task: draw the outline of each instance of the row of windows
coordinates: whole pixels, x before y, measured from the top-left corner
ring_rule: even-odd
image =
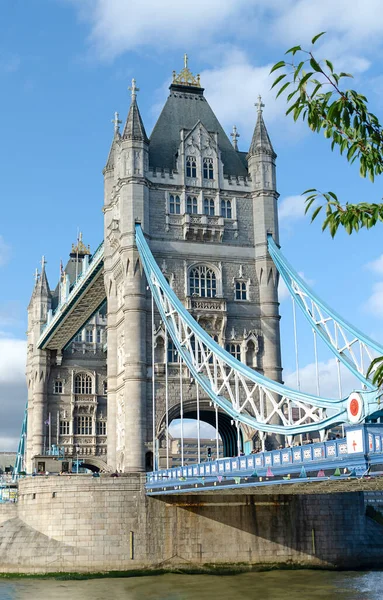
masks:
[[[74,394],[93,394],[93,382],[91,376],[86,374],[77,374],[74,380]],[[54,393],[59,394],[63,393],[64,389],[63,380],[57,379],[54,383]],[[103,394],[106,395],[107,391],[107,382],[103,380]]]
[[[214,173],[213,158],[203,158],[203,178],[213,180],[214,178]],[[197,178],[197,165],[195,157],[187,156],[186,159],[186,176],[192,178]]]
[[[75,425],[76,431],[74,432],[80,435],[92,435],[93,425],[92,418],[88,416],[79,416],[75,421]],[[60,421],[59,430],[60,435],[70,435],[70,421]],[[96,435],[106,435],[106,421],[96,421]]]
[[[170,194],[169,199],[169,214],[181,214],[181,200],[179,195]],[[220,217],[231,219],[232,217],[232,204],[231,200],[222,199],[220,203]],[[215,200],[212,198],[204,198],[203,203],[203,214],[210,216],[215,216],[216,212],[215,205]],[[187,196],[186,203],[186,214],[198,214],[198,199],[194,196]]]
[[[99,328],[96,328],[96,335],[94,335],[94,328],[86,328],[85,331],[85,335],[83,338],[83,333],[82,331],[77,334],[74,339],[74,342],[80,343],[80,342],[84,341],[88,343],[93,343],[95,342],[99,344],[103,342],[103,330]]]
[[[167,363],[179,363],[179,358],[178,353],[173,341],[169,338],[167,348]],[[252,367],[254,366],[256,352],[254,344],[251,339],[246,346],[245,352],[246,364]],[[242,358],[241,344],[236,342],[226,344],[225,349],[229,353],[236,359],[240,361]],[[196,357],[199,363],[202,362],[202,351],[199,343],[196,353],[195,340],[191,339],[192,350]],[[158,354],[156,360],[162,362],[162,354]],[[218,343],[217,335],[212,338]],[[211,355],[208,362],[212,362],[212,357]],[[159,343],[157,340],[157,346]]]

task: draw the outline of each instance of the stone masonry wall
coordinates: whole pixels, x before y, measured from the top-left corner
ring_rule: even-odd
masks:
[[[20,499],[18,505],[0,505],[0,572],[88,572],[156,567],[202,565],[208,563],[236,564],[279,563],[325,567],[382,566],[383,547],[381,526],[365,518],[363,494],[355,493],[297,496],[279,495],[224,494],[166,496],[159,498],[146,497],[143,488],[144,476],[133,474],[122,478],[76,476],[27,479],[20,482]]]

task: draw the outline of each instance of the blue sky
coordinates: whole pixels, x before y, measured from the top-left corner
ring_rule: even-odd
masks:
[[[236,124],[240,134],[239,149],[247,150],[256,118],[254,103],[261,92],[265,103],[264,115],[276,153],[281,216],[281,241],[284,253],[320,294],[346,318],[383,342],[383,265],[381,241],[382,228],[349,237],[341,231],[334,241],[304,216],[300,192],[310,187],[335,191],[343,201],[380,200],[380,184],[360,179],[358,170],[330,151],[328,142],[284,116],[284,100],[275,102],[268,71],[290,45],[308,42],[314,34],[327,29],[317,56],[331,58],[339,69],[354,72],[353,87],[365,90],[374,112],[382,114],[382,79],[381,67],[383,17],[379,0],[353,0],[352,7],[344,0],[324,0],[320,3],[303,0],[220,0],[186,2],[143,0],[136,5],[124,0],[17,0],[0,4],[0,162],[2,166],[0,236],[0,449],[11,449],[18,434],[25,397],[24,378],[26,310],[33,284],[33,273],[45,253],[49,280],[52,288],[58,279],[60,258],[66,259],[79,227],[84,233],[84,241],[95,249],[102,237],[103,168],[112,138],[112,116],[116,109],[124,119],[129,106],[128,87],[133,76],[138,80],[140,109],[149,134],[166,98],[172,70],[181,70],[184,52],[189,53],[191,71],[200,73],[206,96],[227,132]],[[281,302],[284,368],[286,381],[293,384],[294,358],[291,323],[291,302],[286,298]],[[312,381],[312,341],[300,322],[303,381],[309,389]],[[330,383],[334,368],[329,356],[321,352],[326,392],[333,395],[337,387]]]

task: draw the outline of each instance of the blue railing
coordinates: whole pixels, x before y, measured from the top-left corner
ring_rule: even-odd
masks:
[[[276,478],[280,477],[283,484],[307,480],[306,474],[313,473],[314,477],[330,477],[336,469],[346,469],[345,476],[349,477],[351,472],[354,476],[362,474],[375,465],[383,464],[383,425],[378,424],[372,425],[368,424],[348,428],[346,437],[329,441],[230,458],[224,458],[213,461],[155,471],[147,474],[146,489],[148,494],[179,493],[200,487],[206,489],[217,488],[217,486],[270,485],[276,482]],[[326,475],[325,471],[333,471]]]

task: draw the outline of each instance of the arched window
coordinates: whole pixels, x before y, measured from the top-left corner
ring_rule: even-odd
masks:
[[[171,338],[168,339],[167,352],[167,357],[168,363],[174,363],[178,362],[178,354],[175,346]]]
[[[210,180],[214,179],[214,174],[213,159],[211,158],[204,158],[203,161],[203,178],[206,179],[210,179]]]
[[[204,265],[200,265],[190,269],[189,274],[189,293],[191,296],[196,295],[202,297],[214,298],[217,293],[217,282],[215,272],[210,268]]]
[[[225,199],[221,200],[221,216],[225,218],[232,218],[232,208],[231,201],[229,200],[223,200]]]
[[[164,363],[164,341],[163,337],[160,335],[156,338],[155,343],[155,363]]]
[[[226,351],[230,353],[232,356],[238,360],[241,360],[241,348],[240,344],[236,343],[229,343],[231,344],[226,344]]]
[[[246,282],[240,281],[236,281],[235,286],[235,300],[247,300],[247,286]]]
[[[90,376],[86,374],[82,373],[75,376],[74,385],[74,393],[77,394],[91,394],[92,392],[92,380]]]
[[[189,177],[196,178],[196,161],[194,157],[188,156],[190,157],[186,157],[186,176]]]
[[[187,207],[186,212],[189,214],[197,214],[198,212],[198,207],[197,198],[195,197],[188,196],[187,199]]]
[[[177,195],[175,196],[171,194],[169,197],[169,212],[172,214],[180,214],[180,197]]]
[[[256,352],[254,342],[251,340],[247,343],[246,356],[246,362],[247,366],[252,367],[256,366],[255,365]]]
[[[210,198],[205,198],[204,201],[204,213],[205,215],[214,216],[215,212],[215,204],[214,199]]]

